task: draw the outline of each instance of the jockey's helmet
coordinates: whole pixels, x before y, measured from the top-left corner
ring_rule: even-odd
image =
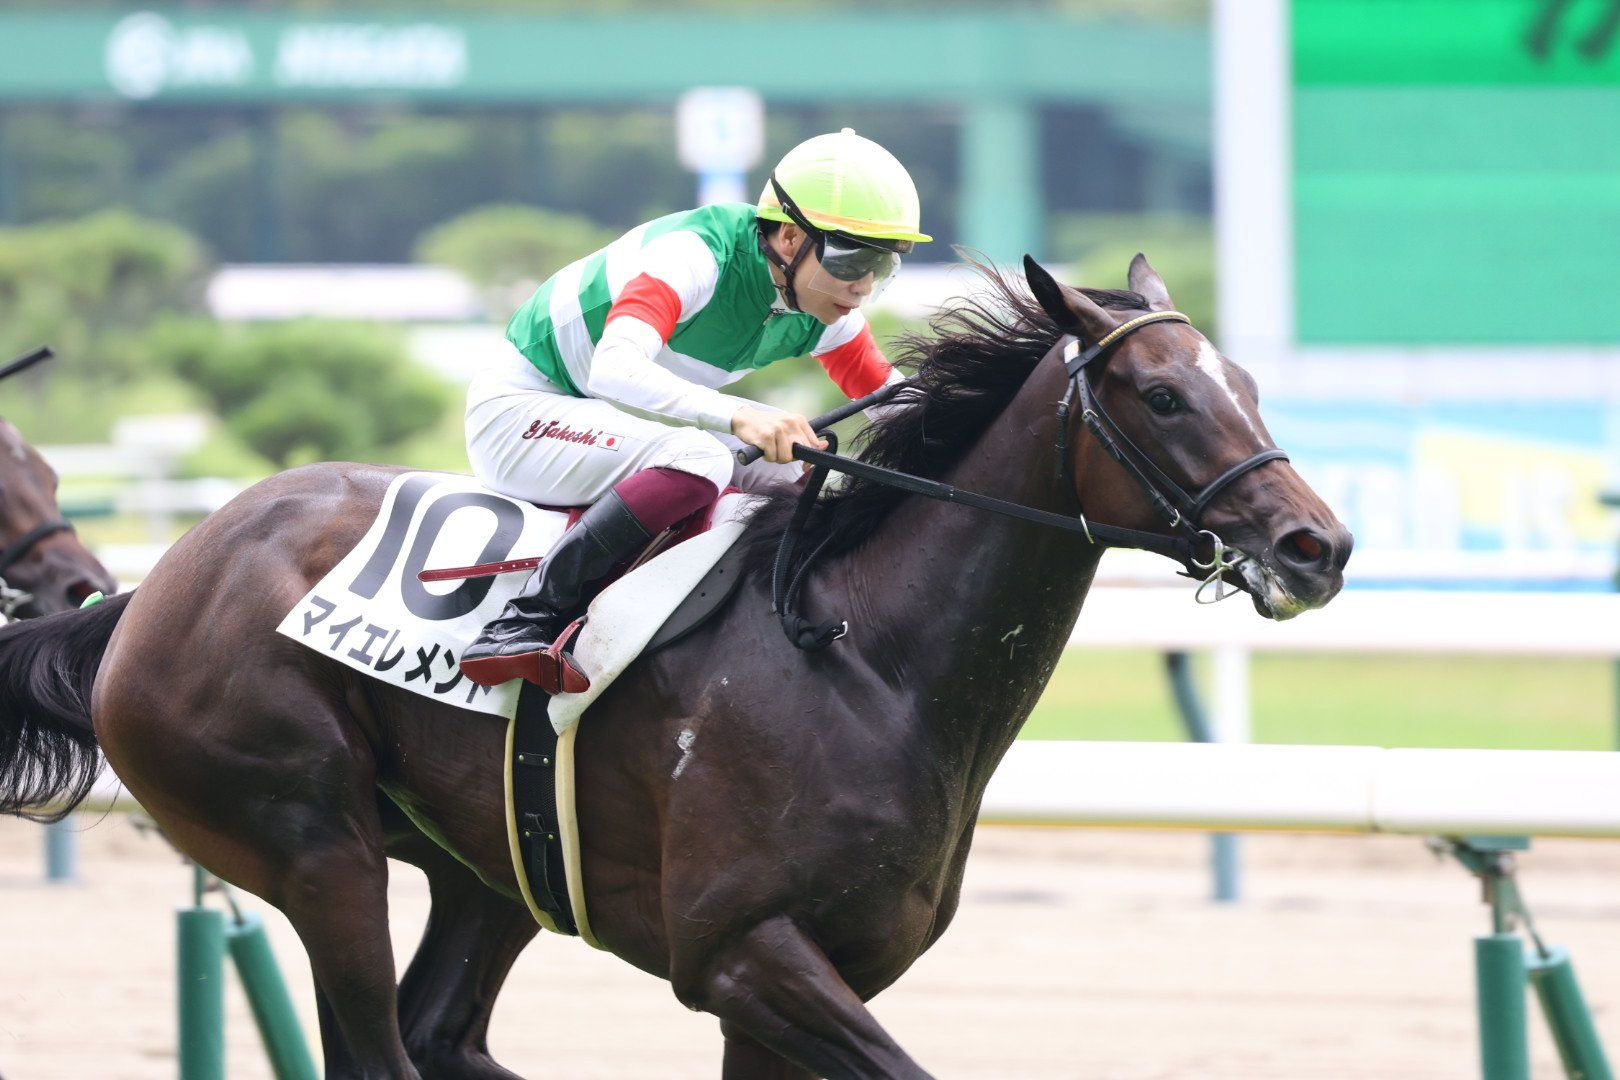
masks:
[[[920,207],[915,185],[902,164],[881,146],[847,128],[812,138],[791,149],[773,170],[757,203],[757,217],[763,221],[794,222],[812,239],[821,264],[809,286],[863,303],[876,296],[898,270],[901,255],[911,251],[915,243],[933,239],[920,231]],[[777,262],[790,279],[809,248],[807,243],[789,263]],[[796,307],[789,286],[789,301]]]

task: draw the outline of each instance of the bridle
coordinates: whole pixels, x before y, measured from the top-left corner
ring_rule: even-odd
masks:
[[[11,619],[16,611],[34,599],[32,594],[9,585],[3,576],[5,572],[30,554],[35,546],[48,537],[61,532],[74,532],[74,526],[64,520],[58,519],[44,522],[29,530],[0,553],[0,618]]]
[[[829,427],[857,411],[887,402],[914,385],[909,382],[894,383],[811,422],[814,430],[830,440],[830,452],[795,444],[792,456],[813,466],[797,509],[780,541],[773,577],[773,612],[779,615],[788,638],[801,649],[821,649],[847,632],[846,621],[811,624],[796,612],[797,600],[811,565],[826,545],[825,540],[794,569],[794,558],[801,534],[829,471],[840,472],[930,498],[957,503],[1081,534],[1093,545],[1142,549],[1169,557],[1203,575],[1195,596],[1199,603],[1213,603],[1237,593],[1226,589],[1223,574],[1237,569],[1248,557],[1200,524],[1203,512],[1221,492],[1252,470],[1270,461],[1289,460],[1286,452],[1276,447],[1260,451],[1229,468],[1192,495],[1173,480],[1119,428],[1095,397],[1087,372],[1132,333],[1156,322],[1192,322],[1179,311],[1150,312],[1121,324],[1086,349],[1074,334],[1060,338],[1049,355],[1059,354],[1069,381],[1064,397],[1057,405],[1056,468],[1068,491],[1076,491],[1069,448],[1069,433],[1076,400],[1083,423],[1109,455],[1122,465],[1168,520],[1173,536],[1089,521],[1081,507],[1073,516],[1028,507],[838,455]],[[1198,557],[1201,546],[1211,549],[1207,561]],[[758,453],[742,454],[745,463]]]
[[[1263,449],[1229,468],[1200,489],[1196,495],[1187,492],[1132,441],[1106,413],[1091,386],[1087,370],[1133,332],[1156,322],[1178,322],[1191,325],[1191,320],[1179,311],[1151,312],[1123,323],[1083,351],[1078,337],[1067,335],[1058,342],[1069,382],[1065,397],[1058,405],[1057,448],[1059,475],[1067,482],[1068,490],[1076,490],[1067,442],[1074,401],[1078,398],[1082,421],[1106,452],[1127,470],[1187,545],[1185,557],[1179,559],[1198,571],[1208,571],[1195,596],[1200,603],[1214,603],[1232,594],[1223,590],[1223,572],[1235,569],[1245,558],[1240,550],[1226,546],[1217,533],[1201,527],[1202,514],[1219,494],[1248,472],[1272,460],[1288,460],[1288,454],[1279,448]],[[1197,559],[1196,546],[1207,539],[1212,553],[1207,561]],[[1152,548],[1143,542],[1129,542],[1113,545]],[[1162,538],[1152,533],[1137,533],[1138,537]],[[1213,586],[1213,597],[1205,600],[1205,591]]]
[[[59,532],[74,531],[74,527],[63,519],[48,520],[36,526],[0,552],[0,575],[28,555],[37,544],[46,538]],[[11,619],[15,611],[32,601],[34,597],[25,591],[11,586],[0,576],[0,619]],[[40,346],[0,367],[0,380],[15,374],[54,357],[54,352],[47,346]]]

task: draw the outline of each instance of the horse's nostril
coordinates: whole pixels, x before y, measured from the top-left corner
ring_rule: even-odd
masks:
[[[1286,561],[1303,568],[1316,568],[1327,563],[1331,546],[1316,534],[1306,529],[1300,529],[1286,535],[1278,544],[1278,552]]]

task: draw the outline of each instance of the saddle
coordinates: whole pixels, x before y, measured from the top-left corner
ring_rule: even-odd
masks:
[[[734,542],[742,532],[746,501],[732,492],[653,539],[612,578],[559,639],[589,676],[589,689],[550,697],[523,679],[493,687],[476,686],[460,674],[456,657],[520,586],[513,574],[534,569],[563,533],[583,512],[558,513],[488,491],[468,476],[404,472],[392,480],[369,531],[284,617],[277,632],[358,673],[455,708],[496,716],[507,720],[506,788],[510,847],[525,901],[542,926],[592,942],[579,884],[577,830],[573,819],[572,744],[580,716],[634,660],[681,640],[723,609],[740,584],[742,551]]]
[[[516,711],[509,725],[505,773],[508,831],[516,874],[524,902],[541,927],[560,934],[580,937],[594,947],[602,948],[590,928],[583,891],[575,801],[573,750],[578,718],[588,701],[561,712],[555,706],[591,689],[588,679],[577,692],[565,681],[562,700],[550,698],[536,685],[522,682]],[[623,656],[648,655],[678,641],[701,626],[728,602],[741,580],[743,548],[733,545],[715,562],[639,651],[632,646]],[[713,523],[714,509],[712,505],[656,537],[609,580],[609,584],[647,564],[655,556],[706,533]],[[570,648],[589,616],[573,620],[551,648],[559,653]],[[598,693],[619,669],[606,671]]]
[[[571,647],[586,620],[591,600],[623,577],[663,553],[710,530],[721,497],[741,493],[739,488],[728,488],[692,514],[654,536],[597,584],[546,652],[564,674],[562,686],[565,693],[582,693],[591,688],[589,678],[574,662]],[[643,653],[654,652],[689,634],[709,618],[731,596],[740,577],[741,551],[732,548],[666,620]],[[542,555],[496,562],[419,571],[418,578],[423,583],[462,581],[537,570],[543,561]],[[564,535],[577,525],[587,508],[582,506],[562,507],[530,502],[539,511],[567,514]]]

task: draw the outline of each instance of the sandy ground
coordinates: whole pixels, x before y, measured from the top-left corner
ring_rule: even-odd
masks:
[[[877,1016],[924,1066],[947,1078],[1277,1078],[1460,1078],[1478,1075],[1470,941],[1487,923],[1476,885],[1458,866],[1437,862],[1415,838],[1252,836],[1243,839],[1246,899],[1235,907],[1208,903],[1207,840],[1197,835],[992,827],[982,830],[969,870],[961,913],[943,941],[873,1005]],[[0,1073],[8,1080],[143,1080],[175,1077],[173,910],[189,901],[189,874],[166,848],[115,817],[78,819],[81,885],[43,884],[43,834],[36,825],[0,820]],[[524,1075],[569,1078],[714,1077],[721,1045],[714,1019],[681,1009],[664,984],[578,942],[544,935],[519,960],[495,1014],[491,1043],[497,1058]],[[1522,884],[1547,939],[1569,947],[1612,1057],[1620,1053],[1620,844],[1543,841],[1523,859]],[[269,1077],[245,1001],[232,981],[227,1006],[229,1070],[234,1079]],[[416,871],[399,866],[391,890],[394,938],[403,964],[426,917],[427,889]],[[260,903],[308,1031],[315,1029],[306,963],[288,924]],[[1531,1030],[1536,1077],[1560,1076],[1555,1054],[1538,1024]]]

